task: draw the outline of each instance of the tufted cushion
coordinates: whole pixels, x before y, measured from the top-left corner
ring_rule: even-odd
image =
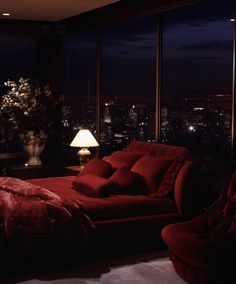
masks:
[[[176,176],[177,176],[181,168],[184,164],[184,162],[176,160],[172,162],[172,163],[167,170],[164,175],[160,185],[156,193],[155,192],[155,197],[165,197],[170,196],[168,197],[173,197],[174,188]]]
[[[140,175],[136,173],[131,171],[128,169],[124,167],[117,169],[117,171],[108,179],[118,185],[116,194],[128,194],[133,195],[140,194],[145,192],[145,187],[142,181],[142,179]]]
[[[176,205],[177,205],[179,214],[182,216],[188,217],[188,218],[192,217],[196,215],[197,205],[198,200],[197,191],[199,184],[199,164],[191,161],[185,161],[182,167],[181,167],[175,180],[174,198]]]
[[[103,160],[97,158],[93,158],[87,163],[83,169],[79,174],[79,176],[90,174],[102,177],[110,177],[113,171],[111,165],[107,162]]]
[[[147,153],[154,157],[158,157],[163,156],[173,159],[177,158],[178,156],[178,159],[187,160],[194,160],[198,159],[190,150],[184,147],[162,144],[152,143],[140,141],[133,141],[122,151],[128,152],[137,151]]]
[[[173,161],[168,159],[162,158],[154,158],[148,155],[145,155],[145,156],[138,160],[131,169],[134,172],[140,175],[143,179],[149,191],[149,193],[155,193],[160,185],[160,184],[165,173],[168,168]]]
[[[91,175],[83,175],[85,176],[76,177],[74,181],[72,183],[73,187],[79,192],[86,195],[93,197],[106,197],[108,196],[115,191],[115,186],[113,182],[105,178],[99,176]]]
[[[114,152],[109,156],[105,158],[105,161],[109,162],[111,164],[114,169],[118,169],[122,167],[131,168],[137,160],[141,158],[144,154],[143,152],[127,152],[118,151]]]

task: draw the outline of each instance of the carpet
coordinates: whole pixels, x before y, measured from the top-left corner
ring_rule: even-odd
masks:
[[[168,284],[172,283],[177,284],[185,284],[186,282],[181,279],[176,273],[168,257],[167,252],[159,251],[153,252],[134,255],[130,255],[121,257],[92,261],[86,263],[82,263],[76,266],[68,268],[63,270],[51,272],[46,275],[36,275],[32,279],[30,275],[23,277],[24,279],[12,281],[11,283],[23,284],[94,284],[98,283],[103,284]],[[10,283],[6,281],[5,283]]]

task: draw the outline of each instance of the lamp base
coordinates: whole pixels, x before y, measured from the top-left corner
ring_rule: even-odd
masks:
[[[89,161],[91,153],[88,149],[88,148],[83,147],[78,153],[78,156],[80,161],[80,165],[81,169],[84,168],[85,164]]]

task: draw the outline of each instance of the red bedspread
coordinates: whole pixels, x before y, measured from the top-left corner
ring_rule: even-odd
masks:
[[[174,201],[170,199],[166,198],[157,198],[149,196],[138,195],[134,196],[130,195],[116,195],[105,198],[97,198],[86,196],[80,193],[73,188],[72,181],[76,178],[73,176],[65,176],[63,177],[54,177],[37,179],[27,180],[32,184],[41,186],[48,189],[48,190],[57,194],[63,199],[71,200],[73,203],[73,200],[78,200],[81,204],[81,209],[93,222],[112,219],[134,217],[151,215],[170,214],[176,214],[178,215],[176,206]]]
[[[3,237],[5,244],[13,243],[22,245],[22,243],[35,243],[36,246],[38,240],[53,243],[60,243],[67,253],[76,246],[80,249],[86,247],[94,232],[94,227],[90,220],[80,209],[80,205],[79,201],[69,201],[60,197],[56,194],[41,187],[18,179],[12,178],[0,177],[0,209],[2,220],[2,227]]]

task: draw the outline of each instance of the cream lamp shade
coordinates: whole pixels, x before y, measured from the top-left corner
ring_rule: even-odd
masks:
[[[80,147],[81,149],[78,153],[78,155],[80,159],[80,164],[82,168],[83,168],[86,163],[87,162],[88,162],[90,154],[91,154],[89,150],[88,151],[88,147],[96,147],[100,145],[98,143],[92,134],[88,129],[81,129],[77,134],[73,140],[70,145],[72,147]]]
[[[73,140],[70,145],[72,147],[91,147],[96,147],[100,145],[98,143],[92,134],[88,129],[83,129],[79,131]]]

